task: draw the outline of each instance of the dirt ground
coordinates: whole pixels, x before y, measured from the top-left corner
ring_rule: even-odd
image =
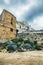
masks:
[[[43,51],[29,51],[25,52],[20,52],[8,53],[4,53],[0,52],[0,65],[43,65]]]

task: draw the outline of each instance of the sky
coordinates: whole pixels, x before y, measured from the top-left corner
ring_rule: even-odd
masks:
[[[3,9],[5,9],[12,13],[17,19],[17,21],[19,21],[23,22],[24,21],[29,23],[27,24],[30,24],[32,28],[36,29],[37,30],[43,29],[43,0],[0,0],[0,15],[2,13]]]

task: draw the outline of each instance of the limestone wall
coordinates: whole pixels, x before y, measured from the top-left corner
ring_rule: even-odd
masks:
[[[2,12],[0,24],[0,39],[3,38],[8,39],[12,39],[16,37],[16,17],[14,16],[9,12],[5,10]]]

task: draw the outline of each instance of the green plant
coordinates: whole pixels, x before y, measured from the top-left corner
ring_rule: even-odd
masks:
[[[38,41],[34,41],[35,49],[40,50],[41,50],[41,46],[36,42]]]
[[[6,45],[8,44],[4,43],[2,45],[2,49],[6,49]]]

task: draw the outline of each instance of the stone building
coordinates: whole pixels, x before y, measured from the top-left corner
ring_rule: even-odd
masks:
[[[5,10],[3,10],[2,14],[0,16],[0,42],[5,42],[5,40],[10,40],[16,37],[16,17],[11,14],[11,13]]]

